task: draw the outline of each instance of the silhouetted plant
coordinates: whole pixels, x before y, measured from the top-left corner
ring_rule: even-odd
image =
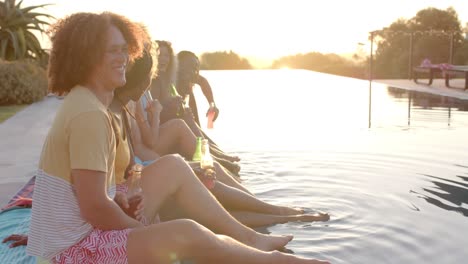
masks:
[[[44,54],[44,52],[37,37],[31,32],[35,30],[45,34],[44,26],[49,25],[49,22],[40,19],[47,18],[53,19],[54,17],[48,14],[35,12],[35,9],[47,6],[47,4],[25,7],[20,6],[24,1],[20,1],[17,5],[15,0],[6,0],[0,3],[0,58],[11,61],[27,58],[40,59]]]

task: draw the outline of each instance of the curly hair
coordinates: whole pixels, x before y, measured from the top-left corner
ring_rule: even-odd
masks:
[[[149,42],[149,36],[145,28],[123,16],[109,12],[105,12],[98,14],[93,13],[80,12],[71,15],[60,20],[52,26],[48,32],[51,36],[52,46],[49,62],[48,74],[49,80],[49,91],[60,95],[68,93],[73,87],[84,82],[88,79],[95,67],[104,57],[107,39],[107,31],[112,24],[119,29],[127,43],[128,49],[129,60],[132,61],[141,55],[144,48],[144,43]]]

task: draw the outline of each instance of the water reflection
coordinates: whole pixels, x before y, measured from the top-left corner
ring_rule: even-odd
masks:
[[[419,197],[427,201],[427,202],[445,210],[457,212],[461,214],[466,217],[468,217],[468,209],[463,207],[463,204],[468,204],[468,177],[462,176],[457,175],[457,178],[461,179],[463,182],[456,181],[430,175],[423,175],[436,186],[434,186],[427,188],[422,188],[425,193],[421,193],[411,190],[410,192],[415,194]]]
[[[407,125],[410,127],[415,111],[419,111],[434,110],[433,113],[438,113],[438,119],[439,121],[442,115],[446,121],[448,126],[450,126],[452,121],[454,111],[464,112],[468,111],[468,101],[452,97],[443,96],[427,93],[414,91],[393,87],[387,87],[387,93],[401,103],[406,101],[407,105],[407,109],[406,113],[407,117]],[[428,120],[432,122],[436,120]]]
[[[468,101],[452,97],[443,96],[427,93],[408,90],[392,87],[388,87],[387,93],[395,98],[408,98],[408,102],[412,102],[412,106],[420,107],[424,109],[443,108],[454,108],[459,111],[468,111]]]

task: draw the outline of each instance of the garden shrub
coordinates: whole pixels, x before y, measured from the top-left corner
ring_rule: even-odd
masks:
[[[28,61],[6,61],[0,60],[0,105],[25,104],[29,104],[37,101],[43,99],[47,92],[47,75],[46,71],[34,62]]]

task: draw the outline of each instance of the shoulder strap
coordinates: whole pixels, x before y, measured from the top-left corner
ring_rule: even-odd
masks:
[[[108,113],[111,119],[111,124],[114,134],[114,135],[116,142],[116,148],[117,148],[120,142],[120,138],[119,126],[116,120],[115,114],[111,111],[108,111]]]
[[[125,177],[129,176],[128,175],[128,173],[127,173],[132,167],[135,163],[135,159],[134,146],[131,131],[130,125],[127,112],[124,110],[122,114],[122,120],[125,131],[127,135],[127,140],[129,148],[130,154],[130,162],[125,174]]]

